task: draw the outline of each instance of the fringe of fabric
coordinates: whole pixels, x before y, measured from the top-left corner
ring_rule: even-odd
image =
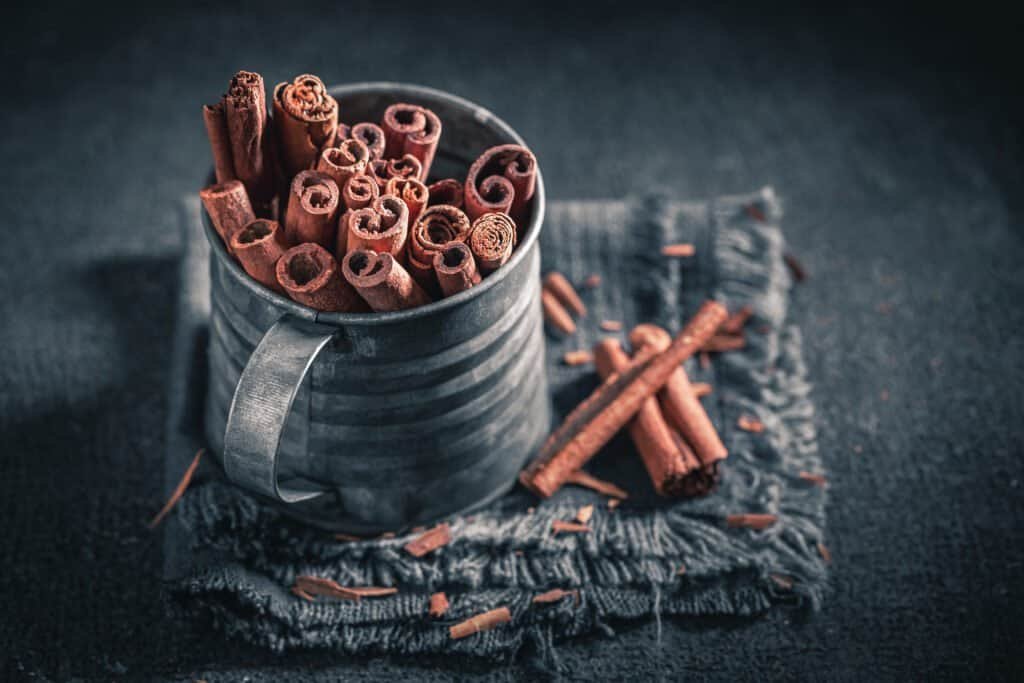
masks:
[[[421,560],[410,556],[401,548],[413,535],[341,543],[327,533],[300,526],[234,488],[214,480],[190,491],[178,508],[196,553],[212,554],[207,568],[170,587],[174,600],[188,612],[206,614],[223,632],[275,651],[304,648],[328,648],[347,652],[413,654],[456,652],[486,657],[508,657],[528,642],[548,666],[557,668],[556,641],[597,630],[611,631],[607,620],[669,615],[756,615],[779,603],[818,608],[826,588],[826,567],[816,548],[825,531],[825,491],[799,478],[800,471],[821,472],[799,330],[787,321],[789,278],[782,259],[781,210],[770,189],[751,195],[686,206],[652,198],[624,210],[622,203],[605,203],[636,222],[630,227],[650,244],[677,242],[682,234],[698,234],[698,263],[686,265],[675,259],[651,259],[637,295],[655,303],[644,313],[675,330],[700,300],[710,295],[734,307],[751,304],[756,314],[747,327],[748,346],[743,351],[724,354],[714,363],[713,417],[730,452],[719,489],[706,498],[649,509],[608,511],[601,497],[582,491],[541,503],[518,491],[476,515],[451,519],[453,543]],[[300,573],[328,577],[344,585],[399,586],[399,594],[388,598],[308,603],[287,591]],[[502,604],[511,608],[514,624],[458,641],[449,640],[447,626]],[[726,514],[765,511],[779,515],[779,523],[762,532],[725,528]],[[573,518],[580,504],[595,503],[590,534],[551,535],[552,520]],[[580,589],[580,605],[570,597],[549,605],[532,605],[532,596],[555,587]],[[452,606],[443,620],[427,616],[430,592],[446,590]],[[736,428],[737,417],[745,412],[766,425],[763,434],[749,434]],[[771,577],[780,574],[792,581],[792,589],[782,589]],[[695,363],[687,369],[697,381],[707,374]]]

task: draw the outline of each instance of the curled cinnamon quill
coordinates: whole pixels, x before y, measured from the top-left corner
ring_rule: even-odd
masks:
[[[200,197],[214,227],[230,254],[231,248],[231,238],[236,232],[255,219],[254,213],[244,186],[239,180],[232,180],[225,183],[215,184],[200,190]]]
[[[370,160],[375,160],[383,157],[385,145],[385,139],[383,130],[374,123],[366,122],[362,122],[352,126],[349,132],[349,137],[361,141],[367,148]]]
[[[441,120],[430,110],[421,106],[403,103],[397,103],[388,107],[384,113],[381,126],[385,136],[385,156],[394,158],[408,153],[417,158],[421,164],[420,181],[428,176],[442,130]]]
[[[426,206],[428,197],[428,189],[421,181],[411,178],[404,179],[391,177],[385,185],[384,194],[393,195],[401,199],[407,205],[409,214],[409,224],[413,226],[421,213]]]
[[[346,255],[342,263],[342,270],[345,280],[353,286],[374,311],[385,312],[409,309],[430,303],[430,297],[412,278],[406,270],[387,252],[382,253],[361,249],[352,249]]]
[[[453,178],[447,178],[435,182],[428,186],[429,197],[427,206],[431,206],[443,204],[453,206],[462,210],[464,202],[463,186],[461,182]]]
[[[305,74],[296,77],[291,83],[284,82],[277,85],[274,92],[274,117],[279,139],[282,167],[289,176],[314,166],[322,151],[334,143],[338,121],[338,105],[319,78],[313,75]]]
[[[382,190],[384,189],[388,181],[393,178],[406,179],[420,179],[422,168],[420,161],[411,155],[406,154],[401,157],[389,159],[378,159],[371,162],[365,173],[375,180]]]
[[[466,211],[473,221],[484,213],[498,211],[510,214],[518,225],[524,225],[525,209],[535,193],[537,166],[535,157],[527,148],[517,145],[499,145],[486,150],[471,166],[464,186]]]
[[[517,235],[516,224],[509,215],[502,213],[485,213],[473,222],[468,240],[468,245],[474,256],[482,274],[486,275],[496,270],[507,262],[511,256],[516,243]]]
[[[468,289],[479,283],[481,279],[473,255],[468,247],[463,242],[453,241],[434,254],[433,266],[442,292],[446,296],[452,296]]]
[[[230,139],[233,164],[236,177],[243,182],[253,204],[261,215],[268,216],[270,206],[275,194],[275,177],[272,146],[269,130],[263,78],[259,74],[240,70],[230,81],[228,92],[224,97],[224,110],[228,134]]]
[[[291,244],[299,244],[311,242],[324,247],[334,247],[334,242],[337,217],[340,203],[340,193],[338,185],[330,176],[314,170],[305,170],[297,174],[291,183],[289,197],[285,215],[285,236]]]
[[[353,288],[339,273],[336,261],[331,254],[317,244],[305,243],[291,248],[281,256],[277,263],[276,270],[277,280],[290,298],[309,307],[326,312],[359,312],[366,311],[368,307]]]
[[[228,133],[223,101],[222,100],[210,105],[203,105],[203,119],[210,145],[214,163],[216,182],[221,183],[236,179],[229,135]]]
[[[356,175],[349,179],[346,183],[343,190],[342,197],[345,206],[350,210],[363,208],[367,206],[380,195],[380,188],[376,182],[371,178],[365,175]]]
[[[283,288],[277,280],[276,273],[276,263],[289,247],[282,230],[277,222],[264,219],[256,219],[232,236],[232,250],[245,270],[254,280],[275,291],[284,293]]]
[[[330,147],[323,150],[319,159],[316,169],[334,179],[339,188],[343,188],[350,178],[363,173],[370,160],[368,150],[362,142],[352,139],[348,139],[340,142],[337,147]]]
[[[470,221],[464,213],[455,207],[440,205],[425,209],[410,231],[408,258],[411,273],[427,291],[437,291],[439,287],[433,267],[434,254],[441,250],[449,241],[465,241],[471,228]]]
[[[408,208],[402,200],[392,195],[382,195],[373,201],[370,206],[348,212],[345,216],[345,221],[348,232],[346,240],[346,250],[364,249],[389,253],[397,259],[404,260],[404,253],[408,231]]]

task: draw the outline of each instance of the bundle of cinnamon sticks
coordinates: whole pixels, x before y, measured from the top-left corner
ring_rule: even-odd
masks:
[[[427,184],[444,123],[433,111],[415,104],[395,103],[387,108],[379,122],[341,123],[344,113],[318,77],[306,74],[275,86],[270,115],[263,80],[259,74],[240,70],[231,80],[221,100],[202,109],[214,161],[216,183],[199,192],[213,225],[229,252],[255,281],[302,304],[327,312],[382,312],[409,309],[466,291],[506,263],[519,243],[535,191],[537,164],[532,152],[520,145],[501,145],[485,150],[469,169],[464,181],[449,177]]]

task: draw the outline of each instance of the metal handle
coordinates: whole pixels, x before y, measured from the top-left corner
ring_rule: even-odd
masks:
[[[224,443],[224,465],[227,476],[231,481],[254,492],[289,503],[307,500],[326,493],[327,489],[311,483],[283,486],[278,482],[279,448],[286,421],[301,385],[318,354],[337,332],[337,328],[316,324],[286,315],[279,319],[265,334],[251,355],[238,381],[227,419]]]

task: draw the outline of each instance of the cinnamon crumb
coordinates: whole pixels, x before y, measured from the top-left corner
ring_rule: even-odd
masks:
[[[590,520],[594,511],[594,505],[585,505],[578,509],[575,519],[581,524],[587,524]]]
[[[800,479],[818,486],[824,487],[828,481],[824,475],[805,471],[801,471],[798,475]]]
[[[788,590],[792,589],[793,581],[790,577],[780,574],[770,574],[769,576],[772,581],[781,588],[785,590]]]
[[[757,530],[763,530],[770,527],[776,523],[778,518],[773,514],[751,513],[745,514],[731,514],[726,517],[727,526],[734,528],[747,528]]]
[[[415,539],[407,543],[403,548],[409,553],[415,557],[422,557],[431,552],[448,544],[452,540],[449,523],[442,523],[423,533]]]
[[[607,495],[613,498],[625,499],[629,497],[627,492],[613,483],[597,478],[583,470],[577,470],[570,474],[566,481],[570,483],[592,489],[602,494]]]
[[[623,328],[623,323],[619,321],[609,320],[605,320],[600,323],[600,328],[604,331],[612,332],[621,331]]]
[[[397,587],[349,587],[345,589],[358,597],[382,597],[399,593]]]
[[[692,385],[694,395],[698,398],[704,397],[713,393],[713,388],[711,384],[702,382],[694,382]]]
[[[856,454],[860,454],[863,452],[863,448],[861,445],[857,444],[853,446],[853,450]]]
[[[662,255],[669,257],[690,257],[695,255],[695,248],[693,244],[685,243],[680,243],[678,244],[671,244],[663,246],[661,250]]]
[[[315,601],[314,597],[302,589],[297,586],[293,585],[291,588],[291,592],[295,595],[307,601],[311,602]]]
[[[315,595],[358,601],[364,597],[383,597],[397,593],[398,589],[394,587],[344,587],[331,579],[306,575],[296,577],[292,592],[301,597],[312,600]]]
[[[527,508],[527,514],[534,514],[536,508],[531,506]]]
[[[764,431],[764,426],[761,421],[754,417],[744,414],[739,417],[737,421],[737,426],[742,430],[754,433],[760,433]]]
[[[563,532],[568,533],[587,533],[591,530],[588,525],[576,522],[560,520],[552,520],[552,531],[556,534]]]
[[[450,638],[455,639],[460,639],[477,633],[495,628],[502,624],[511,622],[511,611],[506,607],[501,607],[478,615],[450,627]]]
[[[378,538],[381,539],[391,539],[396,537],[396,533],[391,531],[387,531],[381,533]]]
[[[190,464],[169,498],[164,505],[148,524],[148,529],[154,529],[166,516],[182,497],[187,489],[197,469],[205,449],[201,447],[196,453]]]
[[[524,551],[520,549],[518,549],[514,551],[514,555],[518,557],[523,557],[524,555]]]
[[[829,550],[823,543],[819,542],[817,544],[817,549],[819,553],[822,558],[826,563],[831,564],[832,560],[831,552]]]
[[[547,604],[557,602],[570,595],[574,596],[576,605],[579,606],[579,591],[574,589],[570,590],[556,588],[532,597],[532,604]]]
[[[563,364],[570,366],[578,366],[593,363],[593,354],[588,350],[584,350],[574,350],[566,352],[563,356]]]
[[[600,286],[602,281],[601,276],[597,274],[591,274],[584,280],[583,287],[590,289],[594,289]]]
[[[892,313],[893,309],[893,304],[887,301],[883,301],[878,304],[876,308],[879,313],[883,315],[888,315]]]
[[[446,613],[449,608],[450,604],[444,592],[437,592],[431,595],[429,605],[429,615],[435,618],[440,618]]]
[[[744,348],[746,344],[745,335],[741,334],[722,334],[716,333],[701,346],[701,352],[724,352],[738,350]]]

